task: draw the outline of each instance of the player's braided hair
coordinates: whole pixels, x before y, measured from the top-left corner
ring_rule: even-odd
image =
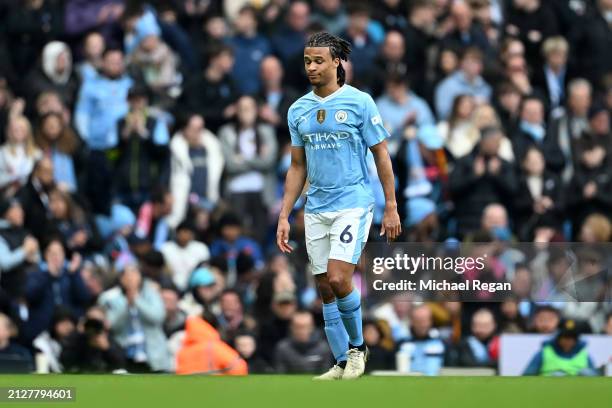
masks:
[[[342,64],[341,60],[348,61],[348,56],[351,52],[351,48],[349,42],[339,37],[333,35],[328,32],[323,31],[312,34],[309,38],[306,45],[308,47],[329,47],[332,59],[340,58],[340,63],[337,68],[337,80],[339,85],[344,85],[346,74]]]

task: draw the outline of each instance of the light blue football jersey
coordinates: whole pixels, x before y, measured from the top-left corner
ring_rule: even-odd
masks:
[[[366,208],[374,203],[374,197],[369,180],[366,156],[370,147],[383,141],[389,134],[383,125],[381,117],[371,96],[347,84],[323,99],[311,91],[293,103],[288,112],[288,124],[293,146],[305,147],[307,174],[310,185],[308,190],[305,211],[309,213],[317,213],[355,208]]]

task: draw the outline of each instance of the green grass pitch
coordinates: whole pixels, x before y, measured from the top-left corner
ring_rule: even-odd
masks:
[[[192,376],[151,375],[0,375],[0,387],[76,387],[76,402],[28,402],[0,403],[1,406],[31,407],[141,408],[238,407],[244,408],[261,407],[349,408],[364,407],[370,408],[405,407],[426,408],[431,407],[502,408],[555,407],[585,408],[612,407],[612,378],[539,378],[469,377],[368,377],[348,382],[314,382],[308,376],[252,376],[239,378]]]

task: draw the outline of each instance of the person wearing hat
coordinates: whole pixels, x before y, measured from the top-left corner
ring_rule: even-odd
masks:
[[[594,364],[588,352],[588,347],[587,343],[579,339],[579,334],[575,320],[567,320],[562,323],[557,335],[554,338],[543,343],[542,347],[531,360],[523,373],[525,375],[558,376],[596,375]]]
[[[179,307],[187,312],[188,316],[199,315],[204,315],[207,321],[212,321],[216,320],[215,316],[220,313],[220,307],[218,301],[219,296],[223,289],[223,283],[211,267],[200,265],[190,275],[188,283],[188,292],[182,298],[179,303]]]
[[[38,241],[28,233],[24,226],[24,212],[19,200],[13,198],[8,200],[0,200],[0,297],[9,296],[14,299],[20,296],[25,282],[26,270],[28,266],[38,261],[39,255],[39,248]]]
[[[163,181],[163,176],[167,171],[169,164],[169,152],[168,143],[170,138],[167,124],[162,120],[152,115],[150,110],[148,90],[141,86],[136,85],[131,87],[128,93],[128,99],[129,109],[126,115],[120,118],[117,123],[118,144],[115,149],[114,176],[116,192],[121,202],[129,207],[134,213],[148,199],[149,193],[156,184]]]
[[[160,250],[171,273],[173,282],[181,292],[186,291],[188,284],[189,276],[196,266],[210,259],[210,253],[208,247],[203,243],[195,240],[195,226],[191,222],[186,220],[179,224],[176,230],[176,240],[164,242]]]

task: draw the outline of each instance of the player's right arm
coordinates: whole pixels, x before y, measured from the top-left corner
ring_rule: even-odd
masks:
[[[282,253],[291,253],[292,247],[288,244],[290,227],[288,219],[291,211],[295,203],[302,192],[305,184],[307,175],[305,151],[303,146],[291,146],[291,164],[287,173],[285,184],[284,194],[278,223],[277,234],[277,244]]]

